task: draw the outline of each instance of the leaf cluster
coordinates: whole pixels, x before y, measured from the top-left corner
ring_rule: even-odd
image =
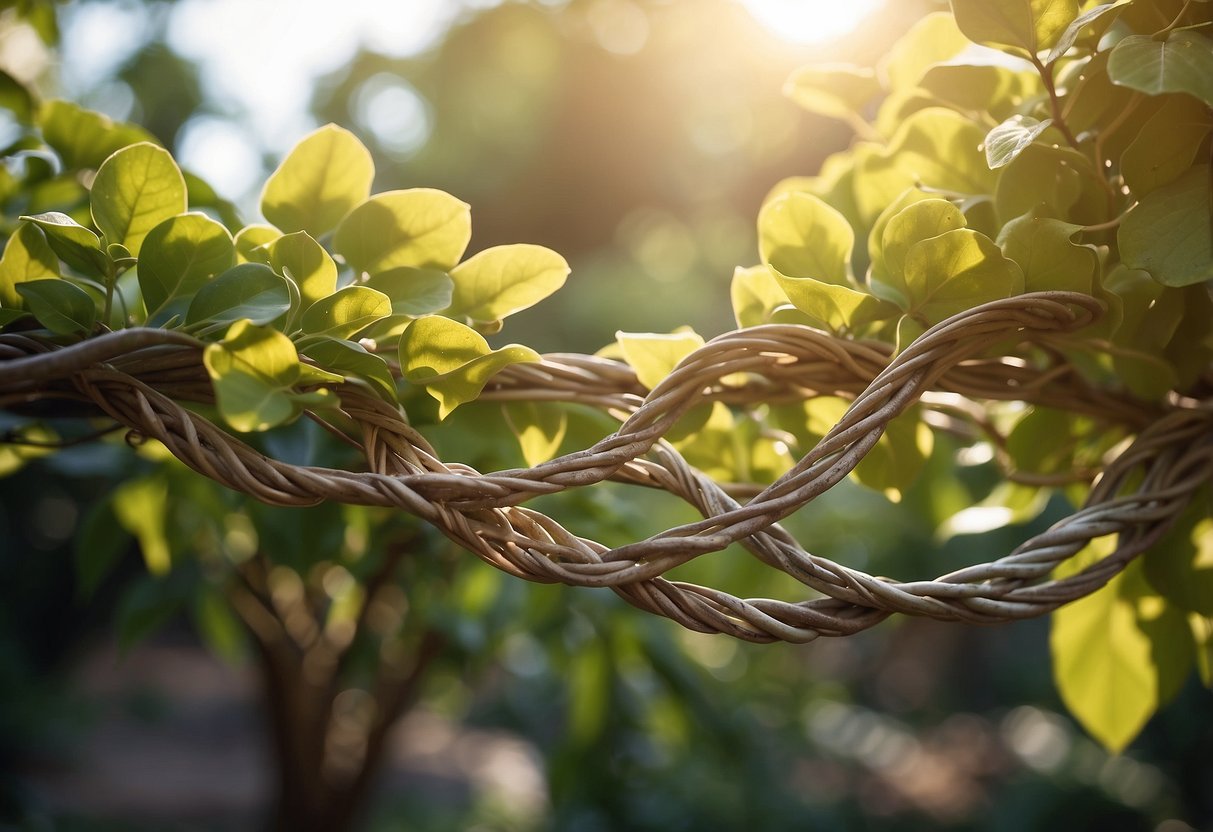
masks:
[[[476,397],[491,374],[510,363],[538,360],[535,352],[517,344],[494,350],[480,333],[498,331],[504,318],[541,300],[562,285],[570,269],[563,258],[546,248],[527,244],[497,246],[463,259],[471,237],[470,206],[444,192],[422,188],[370,194],[374,170],[369,152],[350,132],[329,124],[303,139],[266,182],[260,207],[268,223],[240,225],[196,178],[184,175],[170,154],[137,128],[114,123],[68,103],[52,101],[38,107],[37,124],[46,149],[54,152],[66,171],[48,179],[34,162],[20,191],[27,204],[0,260],[0,321],[13,325],[30,316],[53,335],[70,340],[107,330],[146,326],[176,330],[200,340],[222,418],[237,431],[261,431],[289,422],[304,411],[333,403],[333,384],[361,384],[396,405],[398,377],[425,388],[438,402],[440,417]],[[48,200],[42,188],[57,187]]]
[[[799,323],[901,351],[929,328],[965,309],[1029,292],[1060,290],[1090,294],[1107,309],[1101,321],[1040,348],[1004,347],[1027,367],[1074,366],[1091,385],[1157,403],[1179,394],[1206,395],[1213,348],[1213,165],[1213,4],[1196,0],[952,0],[951,10],[925,16],[878,66],[812,65],[792,74],[785,91],[799,106],[853,126],[857,140],[813,176],[788,178],[773,189],[758,214],[759,263],[734,273],[730,296],[738,327]],[[423,421],[436,406],[435,445],[448,429],[464,448],[496,440],[485,419],[512,429],[527,464],[539,464],[602,427],[573,406],[546,402],[513,403],[487,417],[474,406],[447,416],[478,397],[492,375],[508,365],[539,360],[530,347],[489,345],[504,319],[560,289],[570,270],[563,257],[539,245],[503,245],[466,256],[471,237],[470,206],[447,193],[422,187],[373,194],[374,168],[369,152],[350,132],[330,124],[304,138],[266,181],[259,206],[265,222],[248,224],[203,181],[187,172],[145,131],[61,101],[42,102],[13,79],[0,75],[0,102],[27,128],[0,169],[0,202],[15,221],[0,259],[0,327],[44,330],[44,338],[64,344],[123,327],[159,327],[197,339],[222,420],[237,431],[266,431],[336,404],[335,387],[356,384]],[[1204,501],[1150,555],[1093,596],[1058,612],[1052,637],[1056,674],[1067,704],[1107,746],[1122,748],[1194,664],[1212,682],[1213,609],[1203,573],[1209,570],[1209,506]],[[1125,430],[1094,417],[1043,408],[992,408],[978,426],[1011,481],[968,510],[1030,520],[1058,487],[1075,503]],[[694,464],[720,481],[771,482],[821,439],[849,406],[841,395],[735,409],[717,401],[689,411],[666,437]],[[898,500],[927,466],[935,444],[920,407],[895,420],[854,473],[860,482]],[[654,389],[705,341],[697,332],[622,333],[602,354],[628,363],[645,389]],[[1098,540],[1064,569],[1084,569],[1111,551],[1111,540]],[[166,568],[168,554],[152,541],[148,566]],[[161,491],[134,489],[130,498],[156,504]],[[965,528],[957,516],[940,527],[948,534]],[[150,535],[128,511],[132,533]]]
[[[1092,383],[1157,402],[1176,392],[1200,395],[1213,351],[1213,179],[1210,168],[1213,119],[1213,6],[1200,2],[1125,0],[1099,4],[1069,0],[951,0],[951,12],[935,12],[917,23],[879,67],[811,66],[792,74],[785,92],[807,110],[854,125],[858,140],[847,150],[829,158],[818,175],[788,179],[775,186],[759,216],[761,266],[736,271],[731,294],[739,326],[796,320],[847,336],[882,340],[900,351],[930,326],[963,309],[1024,292],[1062,290],[1092,294],[1108,309],[1102,321],[1052,345]],[[1175,693],[1196,658],[1205,683],[1213,682],[1208,659],[1211,608],[1199,590],[1207,564],[1209,504],[1203,500],[1161,545],[1094,595],[1055,612],[1052,644],[1056,678],[1067,705],[1104,744],[1117,751],[1135,736],[1151,713]],[[1022,505],[1043,508],[1042,486],[1069,484],[1066,495],[1081,502],[1084,476],[1122,436],[1120,431],[1087,417],[1041,407],[992,414],[989,433],[1016,487],[998,489],[980,506],[966,510],[966,521],[982,511],[1023,518]],[[1091,566],[1115,549],[1114,537],[1096,541],[1062,568],[1066,575]],[[822,400],[809,401],[785,423],[793,431],[811,425]],[[890,451],[914,449],[913,432],[881,439]],[[1040,365],[1042,356],[1026,353],[1022,360]]]

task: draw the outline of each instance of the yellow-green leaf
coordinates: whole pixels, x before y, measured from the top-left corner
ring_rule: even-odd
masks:
[[[305,310],[317,301],[330,295],[336,290],[337,278],[337,267],[328,252],[306,231],[299,231],[276,238],[266,245],[269,255],[269,264],[275,271],[292,279],[299,288],[302,306]]]
[[[704,339],[693,331],[685,330],[667,334],[655,333],[638,333],[616,332],[616,339],[628,364],[634,369],[641,384],[650,389],[656,387],[665,377],[669,375],[680,361],[704,345]]]
[[[150,231],[165,220],[185,212],[187,207],[185,180],[172,157],[164,148],[144,142],[117,151],[102,163],[93,182],[90,194],[90,205],[94,223],[100,229],[108,243],[119,243],[138,258],[144,240]]]
[[[34,224],[22,222],[7,242],[0,260],[0,305],[11,308],[21,307],[21,299],[16,289],[17,285],[25,282],[59,277],[59,262],[41,230]]]
[[[440,270],[409,267],[398,267],[375,275],[367,280],[364,285],[382,292],[391,299],[393,315],[418,317],[447,309],[451,304],[455,285],[450,275]]]
[[[873,267],[874,285],[878,281],[896,290],[900,298],[907,298],[907,290],[904,276],[906,256],[911,248],[919,242],[966,226],[966,220],[961,210],[946,200],[934,198],[926,198],[911,203],[887,220],[883,229],[880,249],[879,266],[874,260]]]
[[[209,345],[204,351],[203,360],[214,385],[217,403],[221,414],[232,427],[240,431],[261,431],[289,421],[299,412],[290,394],[290,387],[300,378],[300,365],[294,344],[283,334],[269,327],[257,326],[245,319],[233,324],[222,342]]]
[[[478,253],[452,269],[450,273],[454,286],[448,316],[465,316],[476,322],[493,322],[532,306],[550,295],[563,285],[570,270],[568,264],[562,256],[542,246],[526,244],[516,244],[492,247]]]
[[[1005,257],[994,242],[980,233],[966,228],[954,230],[916,243],[907,251],[904,273],[907,297],[912,314],[929,323],[936,323],[950,316],[992,300],[1023,294],[1024,278],[1017,264]]]
[[[763,262],[790,277],[808,277],[822,282],[844,285],[850,282],[850,259],[855,235],[845,217],[818,197],[803,192],[790,192],[764,204],[758,216],[759,251]]]
[[[383,293],[365,286],[348,286],[314,303],[304,312],[301,329],[310,334],[322,334],[337,338],[348,338],[376,321],[389,316],[392,312],[391,300]]]
[[[880,85],[872,68],[843,64],[813,64],[796,69],[784,84],[783,93],[807,111],[833,118],[848,120],[860,113],[864,105],[880,92]]]
[[[150,317],[173,299],[190,299],[209,279],[235,265],[235,247],[231,236],[225,227],[201,213],[187,213],[164,220],[147,234],[139,259],[138,276],[140,288]]]
[[[150,573],[157,576],[166,574],[171,570],[172,562],[171,552],[166,533],[166,514],[168,506],[168,484],[162,476],[153,476],[126,481],[114,491],[112,499],[114,513],[120,524],[138,540],[145,564]]]
[[[1027,214],[1012,220],[1003,227],[997,242],[1007,256],[1018,264],[1023,272],[1025,292],[1059,290],[1091,294],[1099,260],[1092,248],[1074,244],[1071,239],[1082,227],[1056,219]]]
[[[238,262],[257,262],[268,265],[269,255],[265,246],[283,235],[281,231],[273,226],[262,224],[254,224],[242,228],[235,236],[235,244]]]
[[[439,417],[444,418],[459,405],[475,399],[492,376],[506,366],[516,363],[539,361],[539,355],[529,348],[518,345],[510,345],[494,351],[479,333],[463,324],[441,316],[430,316],[415,320],[400,337],[399,357],[402,373],[409,382],[425,386],[428,393],[439,402]]]
[[[266,182],[261,199],[261,210],[266,219],[285,232],[305,231],[314,239],[335,228],[347,213],[367,199],[374,176],[374,164],[369,151],[351,132],[332,124],[328,124],[311,133],[297,144]]]
[[[958,27],[973,42],[1017,54],[1035,54],[1052,46],[1078,16],[1079,0],[952,0],[952,7]]]
[[[917,187],[963,196],[993,194],[1000,177],[998,172],[989,170],[982,147],[987,130],[975,122],[949,109],[930,107],[913,112],[901,124],[886,149],[871,148],[858,157],[854,183],[856,204],[862,218],[868,224],[906,190]]]
[[[461,258],[471,238],[470,206],[442,191],[422,188],[387,192],[372,197],[351,211],[336,229],[333,246],[355,270],[373,275],[401,266],[450,270]]]
[[[731,298],[735,319],[739,328],[758,326],[769,322],[769,316],[777,307],[789,303],[786,293],[780,288],[770,268],[762,265],[748,268],[736,267],[731,285]]]
[[[536,466],[553,458],[558,451],[567,431],[567,412],[562,404],[550,402],[513,402],[503,405],[503,411],[507,422],[517,438],[527,465]]]
[[[1095,593],[1063,606],[1053,613],[1050,640],[1055,682],[1068,709],[1091,734],[1112,753],[1118,753],[1128,745],[1192,665],[1192,635],[1185,617],[1152,592],[1142,574],[1142,562],[1137,559]],[[1115,536],[1098,538],[1054,572],[1056,578],[1069,576],[1113,553]]]
[[[154,138],[144,129],[128,123],[116,123],[104,115],[63,100],[50,100],[42,105],[38,118],[44,140],[58,153],[68,167],[78,169],[96,169],[113,153],[121,148],[141,142],[153,142]]]
[[[854,329],[877,320],[892,318],[900,313],[894,304],[881,300],[865,291],[846,286],[827,283],[806,277],[800,278],[790,277],[772,269],[775,279],[792,304],[822,326],[831,330]]]
[[[953,58],[969,46],[969,42],[958,28],[952,13],[937,11],[928,14],[917,21],[893,46],[882,65],[882,70],[894,90],[908,89],[916,86],[929,67]]]

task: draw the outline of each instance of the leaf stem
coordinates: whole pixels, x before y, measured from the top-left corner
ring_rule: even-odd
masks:
[[[1155,33],[1154,37],[1157,37],[1169,34],[1172,30],[1176,29],[1194,0],[1186,0],[1184,4],[1174,19],[1163,29]]]
[[[1049,97],[1053,120],[1053,125],[1057,127],[1069,144],[1076,150],[1080,150],[1079,143],[1066,121],[1053,77],[1053,64],[1044,65],[1036,55],[1032,53],[1030,60],[1036,68],[1041,78]]]

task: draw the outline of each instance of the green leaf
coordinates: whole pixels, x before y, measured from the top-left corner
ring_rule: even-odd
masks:
[[[957,535],[980,534],[1033,520],[1045,509],[1050,493],[1049,489],[1026,485],[1005,480],[998,483],[987,497],[975,505],[969,505],[945,519],[936,531],[935,537],[937,542],[942,543]]]
[[[439,417],[444,418],[459,405],[475,399],[492,376],[504,367],[516,363],[539,361],[539,355],[529,348],[518,345],[509,345],[498,350],[492,350],[485,339],[471,328],[450,319],[438,316],[422,317],[409,326],[401,336],[399,348],[400,365],[405,378],[412,383],[426,386],[427,392],[439,402]]]
[[[567,412],[562,404],[550,402],[511,402],[503,405],[503,410],[507,423],[518,439],[527,466],[539,465],[553,458],[558,452],[567,430]]]
[[[796,69],[783,85],[783,93],[807,111],[833,118],[849,120],[861,112],[863,106],[880,92],[880,85],[872,68],[841,64],[815,64]]]
[[[19,123],[27,125],[32,123],[35,110],[35,101],[32,93],[24,84],[7,72],[0,71],[0,108],[8,110]]]
[[[1084,156],[1069,148],[1046,146],[1035,142],[1026,147],[1004,167],[995,192],[995,205],[998,216],[1007,219],[1025,214],[1043,204],[1045,208],[1043,215],[1089,223],[1094,222],[1095,218],[1087,215],[1087,191],[1097,194],[1101,207],[1106,199],[1098,183],[1098,174]]]
[[[227,229],[238,228],[242,225],[237,208],[232,202],[220,196],[210,184],[197,175],[187,170],[182,172],[186,184],[188,205],[195,209],[209,208]]]
[[[300,411],[299,403],[291,394],[291,387],[300,379],[301,367],[294,344],[285,335],[270,328],[257,326],[248,320],[240,320],[232,325],[223,341],[209,345],[204,351],[203,360],[214,385],[219,412],[229,424],[238,431],[263,431],[289,421]]]
[[[419,317],[446,309],[451,305],[454,289],[454,283],[450,275],[443,271],[410,267],[398,267],[378,274],[368,279],[364,285],[384,293],[391,299],[393,315]]]
[[[921,421],[918,411],[915,407],[889,423],[880,439],[857,465],[852,474],[856,481],[883,494],[893,502],[900,502],[903,495],[918,477],[931,453],[934,437],[929,427]]]
[[[1142,574],[1142,561],[1138,558],[1095,593],[1062,606],[1053,613],[1050,640],[1054,677],[1061,697],[1072,714],[1112,754],[1123,750],[1176,685],[1175,679],[1186,674],[1192,659],[1192,637],[1184,616],[1152,593]],[[1113,553],[1116,538],[1109,536],[1097,539],[1055,571],[1055,578],[1067,577]]]
[[[1003,256],[997,245],[987,237],[969,229],[958,229],[915,243],[906,254],[904,276],[911,313],[929,323],[936,323],[950,316],[992,300],[1014,296],[1023,293],[1024,279],[1017,264]]]
[[[164,477],[154,475],[125,482],[114,491],[112,498],[113,511],[120,524],[137,539],[148,571],[153,575],[160,576],[168,573],[172,566],[172,556],[166,533],[166,515],[168,504],[168,484]]]
[[[19,284],[31,281],[59,277],[59,261],[41,230],[34,224],[22,223],[7,242],[0,260],[0,305],[11,308],[21,307],[21,298],[16,289]]]
[[[1203,492],[1206,500],[1194,500],[1179,522],[1168,533],[1164,539],[1150,549],[1143,558],[1145,574],[1151,585],[1170,601],[1182,609],[1213,617],[1213,519],[1203,516],[1207,506],[1207,492]]]
[[[1117,2],[1098,5],[1088,10],[1073,20],[1061,34],[1047,56],[1046,63],[1051,65],[1063,55],[1085,34],[1085,40],[1091,41],[1093,46],[1126,6],[1126,0],[1117,0]]]
[[[961,63],[958,57],[955,61],[931,66],[922,77],[918,87],[930,94],[932,98],[954,105],[961,109],[979,112],[987,111],[994,115],[1017,105],[1037,92],[1041,84],[1036,73],[1019,72],[1007,67],[993,64]]]
[[[1119,310],[1120,321],[1112,333],[1112,341],[1120,348],[1114,356],[1113,367],[1117,378],[1136,395],[1147,400],[1158,400],[1179,383],[1174,365],[1162,357],[1164,350],[1178,329],[1189,304],[1184,292],[1169,290],[1158,282],[1147,272],[1119,264],[1103,279],[1103,298],[1113,310]],[[1191,354],[1196,352],[1190,348],[1186,352]]]
[[[297,144],[267,181],[261,199],[261,210],[266,219],[285,232],[306,231],[312,238],[318,238],[335,227],[354,208],[368,199],[374,175],[374,164],[370,153],[352,133],[332,123],[311,133]]]
[[[1111,52],[1108,60],[1107,71],[1112,83],[1153,95],[1168,93],[1188,93],[1213,108],[1213,40],[1192,29],[1175,29],[1164,42],[1145,35],[1131,35],[1118,42]]]
[[[109,259],[101,249],[100,241],[96,234],[65,214],[57,212],[48,212],[31,216],[21,216],[21,220],[32,222],[41,228],[51,248],[59,258],[84,275],[96,278],[106,278],[110,265]]]
[[[960,209],[946,200],[929,198],[913,202],[888,219],[884,226],[879,253],[879,264],[875,259],[873,265],[873,286],[879,282],[896,290],[898,298],[908,302],[908,297],[904,274],[906,256],[911,248],[919,242],[966,226],[966,220]]]
[[[376,321],[389,316],[392,312],[391,301],[385,294],[365,286],[348,286],[314,303],[305,311],[302,321],[302,331],[311,334],[322,334],[337,338],[348,338]]]
[[[987,163],[991,170],[1006,166],[1048,128],[1052,123],[1052,118],[1041,121],[1024,115],[1014,115],[991,130],[986,136],[985,145]]]
[[[883,209],[872,224],[868,234],[867,245],[870,263],[868,281],[874,292],[883,297],[878,282],[887,280],[888,272],[884,262],[883,245],[883,234],[888,222],[902,210],[915,202],[939,198],[917,188],[911,187],[904,190]]]
[[[140,253],[142,243],[149,232],[161,222],[186,211],[186,187],[181,173],[168,151],[149,143],[139,143],[115,152],[101,166],[93,182],[90,199],[93,220],[109,243],[121,243],[137,258]]]
[[[894,90],[902,90],[915,87],[928,69],[932,66],[955,57],[969,46],[968,41],[958,28],[953,14],[943,11],[936,11],[921,17],[894,45],[880,68]]]
[[[982,149],[987,129],[950,109],[929,107],[913,113],[901,124],[886,150],[873,149],[858,158],[855,180],[855,199],[861,215],[868,224],[906,190],[914,187],[964,196],[992,194],[1000,178],[999,173],[989,169]]]
[[[452,269],[450,275],[454,285],[453,297],[447,314],[451,316],[465,316],[476,322],[498,321],[514,313],[530,307],[552,294],[563,285],[570,270],[564,258],[551,250],[538,245],[516,244],[499,246],[483,250]]]
[[[739,328],[753,327],[768,323],[770,315],[776,308],[789,302],[785,292],[781,289],[770,268],[765,266],[757,266],[748,268],[739,267],[735,269],[731,287],[731,299],[736,322]]]
[[[1198,674],[1203,685],[1207,688],[1213,688],[1213,619],[1192,614],[1189,618],[1189,623],[1192,629],[1196,648],[1196,662]]]
[[[1073,414],[1060,410],[1037,405],[1032,407],[1014,426],[1007,437],[1006,450],[1017,472],[1027,472],[1035,474],[1052,474],[1072,470],[1074,466],[1074,455],[1079,439]]]
[[[141,576],[125,587],[117,604],[113,623],[120,658],[125,656],[130,649],[163,628],[181,612],[190,588],[180,580],[172,580],[185,573],[181,571],[170,577],[155,578],[151,576]]]
[[[219,591],[207,585],[194,597],[193,616],[195,627],[207,649],[233,665],[238,665],[245,656],[246,639],[244,627],[234,614],[228,601]]]
[[[1120,159],[1120,170],[1128,187],[1138,199],[1158,188],[1174,181],[1190,167],[1205,139],[1213,129],[1213,116],[1208,108],[1190,96],[1182,95],[1166,96],[1163,105],[1147,120],[1131,143],[1127,146]]]
[[[291,303],[290,293],[285,279],[266,266],[254,263],[246,263],[232,267],[199,289],[190,304],[186,316],[186,324],[211,323],[231,323],[245,319],[259,325],[270,323],[289,310]]]
[[[1018,264],[1024,276],[1024,292],[1059,290],[1091,294],[1098,267],[1098,258],[1090,247],[1073,244],[1072,237],[1081,230],[1081,226],[1046,217],[1037,217],[1030,213],[1014,219],[1005,225],[997,241],[1006,256]]]
[[[1078,0],[950,0],[958,27],[973,42],[1019,55],[1025,52],[1032,55],[1051,46],[1060,38],[1077,16],[1079,5]]]
[[[1213,278],[1213,219],[1211,215],[1210,166],[1202,165],[1193,168],[1175,182],[1146,194],[1124,220],[1117,234],[1123,263],[1130,268],[1144,270],[1163,285],[1176,287],[1191,285]]]
[[[235,244],[238,263],[251,262],[257,262],[269,266],[269,255],[267,249],[263,248],[283,235],[280,230],[272,226],[261,224],[253,224],[243,228],[235,235]]]
[[[319,336],[308,339],[300,349],[301,353],[315,361],[321,367],[344,376],[360,379],[368,384],[380,397],[393,404],[397,404],[396,385],[387,363],[379,356],[371,353],[357,343],[326,336]]]
[[[79,529],[73,540],[75,576],[78,596],[85,600],[91,598],[104,579],[112,572],[131,544],[131,537],[117,520],[113,509],[112,495],[94,504],[85,514]]]
[[[704,345],[704,339],[693,331],[687,329],[667,334],[659,333],[639,333],[617,332],[616,337],[626,362],[635,370],[640,383],[651,390],[673,371],[680,361]]]
[[[16,290],[25,301],[25,305],[40,323],[50,331],[59,334],[90,333],[96,321],[97,311],[93,299],[83,290],[69,281],[57,278],[36,280],[17,284]]]
[[[333,294],[336,288],[338,274],[336,264],[326,250],[304,230],[279,237],[268,243],[269,264],[275,271],[292,279],[299,288],[302,306],[305,310],[314,303]]]
[[[235,249],[233,239],[225,227],[202,213],[186,213],[163,221],[149,232],[143,242],[138,269],[139,284],[150,318],[173,299],[189,299],[213,277],[233,266],[235,262]]]
[[[122,148],[142,142],[156,142],[150,133],[134,125],[114,122],[106,116],[80,107],[73,103],[61,100],[44,102],[39,113],[39,122],[44,139],[61,157],[69,169],[96,169],[111,155]]]
[[[777,198],[762,206],[758,219],[759,250],[763,262],[788,277],[805,277],[842,286],[850,283],[850,260],[855,234],[845,218],[819,198],[805,192],[791,192]]]
[[[776,281],[793,305],[829,330],[854,329],[877,320],[892,318],[900,314],[897,307],[864,291],[807,278],[788,277],[772,269]]]
[[[337,228],[333,246],[356,271],[373,275],[401,266],[428,268],[449,271],[461,258],[471,238],[470,209],[467,204],[441,191],[423,188],[387,192],[374,196],[351,211]]]

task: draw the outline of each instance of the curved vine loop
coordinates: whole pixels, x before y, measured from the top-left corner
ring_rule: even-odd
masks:
[[[1066,362],[1042,369],[1017,360],[987,357],[990,347],[1011,339],[1045,345],[1092,322],[1102,312],[1098,301],[1086,295],[1050,291],[1000,300],[961,313],[935,326],[895,357],[885,345],[850,341],[801,326],[767,325],[721,335],[682,361],[672,374],[648,394],[628,366],[589,356],[556,354],[537,364],[508,366],[486,389],[481,398],[505,401],[565,401],[596,406],[622,419],[619,430],[588,448],[527,469],[482,473],[460,463],[444,463],[400,411],[351,384],[338,386],[343,412],[359,428],[368,470],[359,472],[293,465],[269,459],[180,403],[213,400],[196,341],[161,330],[125,330],[62,347],[20,334],[0,336],[0,406],[32,408],[49,401],[77,401],[162,444],[201,475],[269,504],[306,505],[326,500],[403,509],[434,525],[453,540],[499,569],[528,580],[610,588],[637,607],[671,618],[691,630],[725,633],[747,641],[802,641],[861,632],[894,612],[984,624],[1037,616],[1096,590],[1161,537],[1201,485],[1213,478],[1213,403],[1175,400],[1162,409],[1089,385]],[[901,581],[876,577],[808,552],[778,522],[811,502],[850,473],[894,418],[926,395],[966,403],[1011,399],[1088,414],[1127,427],[1137,438],[1101,471],[1083,508],[999,559],[927,580]],[[844,395],[854,400],[844,416],[788,473],[742,500],[694,468],[663,438],[683,413],[706,400],[735,404],[801,400],[818,395]],[[614,549],[585,538],[523,503],[536,496],[609,480],[665,490],[692,505],[704,518]],[[814,596],[804,600],[742,599],[722,590],[667,579],[667,571],[735,543],[803,584]],[[1070,578],[1050,579],[1053,569],[1097,537],[1119,535],[1113,553]]]

